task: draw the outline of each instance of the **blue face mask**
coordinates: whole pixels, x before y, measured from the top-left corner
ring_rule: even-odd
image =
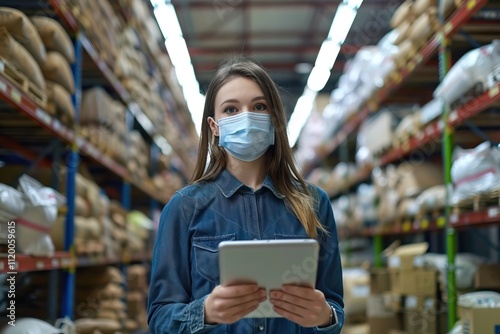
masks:
[[[218,124],[220,133],[219,142],[219,146],[224,147],[231,155],[240,160],[248,162],[253,161],[262,156],[270,146],[274,144],[274,140],[275,134],[270,115],[253,112],[244,112],[238,115],[226,117],[219,120]]]

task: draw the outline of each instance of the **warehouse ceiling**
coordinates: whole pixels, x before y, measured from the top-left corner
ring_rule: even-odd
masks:
[[[219,63],[225,58],[232,55],[242,55],[254,57],[269,71],[272,77],[282,89],[283,97],[288,114],[292,111],[298,98],[302,93],[323,40],[327,37],[337,6],[343,1],[310,0],[172,0],[185,38],[200,87],[204,92]],[[402,0],[365,0],[360,9],[333,69],[330,79],[323,91],[329,93],[336,87],[337,81],[343,70],[346,60],[350,59],[361,46],[377,43],[383,35],[389,31],[388,21]]]

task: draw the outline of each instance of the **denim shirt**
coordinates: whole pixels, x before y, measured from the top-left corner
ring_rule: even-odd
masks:
[[[321,333],[336,334],[340,332],[344,319],[342,273],[336,227],[330,202],[325,192],[316,187],[310,186],[317,200],[315,207],[319,219],[329,232],[319,237],[320,249],[316,288],[324,293],[328,303],[336,309],[338,320],[337,324],[327,327],[306,328],[283,318],[245,318],[230,325],[210,325],[204,323],[204,300],[219,283],[218,244],[223,241],[233,240],[308,238],[304,227],[283,201],[284,196],[277,191],[270,177],[266,177],[261,188],[255,191],[243,184],[225,169],[214,181],[200,183],[188,186],[178,191],[166,205],[161,215],[153,255],[148,303],[148,317],[150,334],[199,333],[221,334],[226,333],[250,334],[257,333]]]

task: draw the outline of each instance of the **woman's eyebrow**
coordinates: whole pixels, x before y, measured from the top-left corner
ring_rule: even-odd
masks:
[[[239,100],[235,99],[229,99],[224,101],[219,105],[221,106],[226,103],[239,103]]]

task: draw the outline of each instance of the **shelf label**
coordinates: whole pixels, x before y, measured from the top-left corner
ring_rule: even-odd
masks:
[[[449,122],[453,122],[457,121],[458,117],[458,112],[455,110],[453,111],[449,114]]]
[[[415,68],[415,63],[416,62],[412,61],[408,64],[408,70],[409,72],[413,72],[413,71]]]
[[[22,96],[16,89],[12,89],[11,92],[11,96],[12,100],[18,104],[20,104],[22,100]]]
[[[437,220],[437,226],[438,228],[442,228],[445,227],[446,223],[446,222],[445,218],[441,216]]]
[[[457,214],[451,214],[449,220],[450,218],[450,223],[453,224],[459,223],[458,222],[459,218]]]
[[[500,90],[498,85],[489,90],[489,96],[490,98],[494,97],[499,94]]]
[[[48,114],[41,109],[36,107],[35,114],[38,118],[40,120],[44,123],[48,125],[50,125],[52,119],[51,118]]]
[[[411,227],[411,223],[410,221],[406,221],[402,224],[402,228],[403,232],[408,232],[410,231],[412,226]]]
[[[444,34],[447,35],[451,32],[453,28],[453,24],[450,22],[449,22],[445,24],[444,29]]]
[[[54,118],[53,125],[54,130],[60,133],[62,133],[62,125],[59,120],[55,119]]]
[[[470,0],[467,4],[467,9],[470,10],[474,9],[475,8],[477,3],[476,4],[476,0]]]
[[[434,131],[434,129],[432,125],[428,125],[430,126],[427,126],[425,131],[427,136],[429,136],[433,135]]]
[[[59,267],[59,261],[56,259],[52,259],[51,264],[52,267],[57,268]]]
[[[488,218],[493,218],[499,216],[500,216],[500,207],[496,207],[498,208],[492,208],[488,209]]]
[[[37,270],[41,270],[44,269],[45,266],[43,261],[36,261],[36,268]]]
[[[421,222],[421,225],[420,226],[422,230],[427,230],[429,227],[429,221],[427,219],[423,219]]]
[[[0,81],[0,90],[4,92],[8,91],[7,90],[7,85],[2,81]]]

